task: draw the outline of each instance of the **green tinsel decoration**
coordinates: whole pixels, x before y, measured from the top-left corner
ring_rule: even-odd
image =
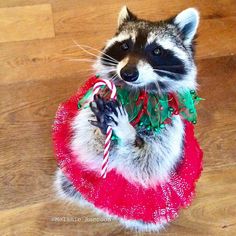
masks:
[[[151,92],[147,93],[141,90],[133,91],[123,88],[117,87],[117,99],[126,109],[129,116],[129,121],[135,128],[158,134],[161,129],[165,128],[165,125],[169,124],[175,115],[179,114],[185,119],[196,125],[197,119],[197,114],[195,106],[199,101],[203,100],[202,98],[198,97],[196,91],[192,90],[187,90],[183,91],[173,94],[167,94],[159,95]],[[92,94],[92,87],[78,103],[78,108],[81,109],[88,99]],[[110,91],[104,86],[101,88],[102,96],[106,98],[109,98]],[[84,108],[89,107],[86,104]],[[115,135],[112,140],[116,139]]]

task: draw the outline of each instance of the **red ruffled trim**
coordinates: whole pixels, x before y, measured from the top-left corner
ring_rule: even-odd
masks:
[[[93,204],[98,208],[105,211],[110,214],[123,218],[133,220],[141,220],[148,223],[157,223],[164,220],[168,222],[176,217],[181,207],[186,207],[191,203],[195,189],[195,183],[198,179],[202,170],[202,158],[203,154],[194,136],[194,130],[193,125],[189,122],[185,120],[185,136],[184,155],[182,160],[176,171],[171,176],[170,181],[161,185],[157,184],[156,189],[150,188],[145,189],[141,186],[137,187],[126,180],[123,176],[118,174],[113,170],[107,173],[107,177],[104,179],[100,177],[100,174],[92,171],[84,170],[78,160],[72,153],[69,145],[72,134],[71,126],[70,125],[72,120],[78,112],[77,102],[83,97],[87,90],[93,86],[96,78],[92,76],[78,92],[67,101],[59,106],[55,119],[53,130],[53,134],[54,148],[57,160],[60,167],[76,188],[82,195],[85,199]]]

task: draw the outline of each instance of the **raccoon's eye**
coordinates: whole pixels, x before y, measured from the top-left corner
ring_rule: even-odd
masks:
[[[155,56],[160,55],[162,54],[162,49],[158,47],[153,50],[153,55],[157,55]]]
[[[126,43],[122,43],[121,45],[121,49],[125,51],[127,51],[129,49],[129,45]]]

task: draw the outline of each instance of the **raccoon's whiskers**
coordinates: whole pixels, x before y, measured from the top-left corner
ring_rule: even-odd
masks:
[[[76,46],[80,48],[80,49],[88,54],[96,57],[97,58],[99,58],[99,56],[93,53],[92,53],[84,48],[75,41],[73,41],[75,45]]]
[[[113,65],[117,65],[117,63],[111,60],[107,59],[106,58],[107,65],[109,63]],[[103,58],[101,57],[100,57],[87,51],[84,51],[90,55],[94,56],[98,59]],[[94,64],[97,60],[95,59],[91,59],[93,58],[90,59],[90,57],[88,60],[92,60],[91,61],[93,60]],[[67,59],[77,59],[75,58],[64,58]],[[86,59],[87,61],[87,57]]]
[[[116,71],[115,67],[114,69],[102,69],[98,72],[100,73],[104,73],[115,72]],[[94,68],[91,68],[87,70],[94,70],[92,71],[96,70]]]
[[[110,79],[111,81],[115,82],[118,78],[118,76],[116,72],[114,74]],[[114,72],[115,71],[117,70],[112,71]]]
[[[63,58],[69,61],[83,62],[93,62],[93,63],[97,61],[93,59],[85,59],[71,58]]]
[[[157,89],[158,94],[162,95],[162,90],[161,90],[159,85],[157,81],[154,81],[154,83]]]
[[[100,70],[99,73],[99,74],[103,75],[101,74],[106,74],[111,72],[115,72],[117,70],[114,68],[110,68],[108,69],[104,68]],[[80,70],[77,72],[82,72],[89,71],[93,74],[97,72],[96,71],[94,68],[88,68],[86,69]]]
[[[107,54],[102,51],[92,47],[91,46],[82,44],[81,46],[81,44],[79,45],[78,43],[76,44],[80,46],[80,47],[87,48],[94,50],[104,55],[109,58],[113,61],[118,63],[120,61],[118,61],[114,58]]]
[[[83,62],[89,62],[94,63],[97,61],[94,59],[80,58],[63,58],[70,61]],[[107,62],[106,64],[110,66],[116,66],[116,64],[112,62]]]
[[[153,69],[153,71],[167,73],[165,74],[176,75],[180,73],[178,73],[172,72],[164,70],[157,69]]]
[[[112,61],[110,62],[118,63],[118,61],[112,57],[103,52],[99,50],[94,48],[87,45],[81,45],[79,44],[75,41],[73,41],[75,45],[79,47],[80,49],[89,54],[96,57],[96,58],[100,58],[99,56],[91,52],[84,48],[88,48],[96,51],[106,56],[107,57],[109,57],[105,59],[108,61]]]
[[[157,69],[166,68],[176,68],[183,67],[183,65],[163,65],[161,66],[157,66]]]
[[[110,79],[110,80],[115,81],[117,74],[115,73]]]

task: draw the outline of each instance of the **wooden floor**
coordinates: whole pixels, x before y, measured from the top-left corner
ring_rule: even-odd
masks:
[[[105,222],[90,211],[81,209],[73,205],[67,205],[55,199],[52,190],[53,175],[56,168],[51,141],[51,127],[58,104],[73,94],[89,75],[90,65],[71,62],[66,58],[86,56],[77,48],[73,47],[73,40],[98,48],[102,47],[105,40],[112,36],[117,20],[117,13],[125,1],[118,0],[91,0],[87,1],[77,0],[8,0],[0,2],[0,235],[18,235],[23,236],[34,235],[135,235],[135,233],[123,229],[117,222]],[[159,235],[236,235],[236,54],[236,0],[209,0],[205,1],[189,0],[146,0],[126,1],[129,7],[139,15],[150,20],[161,19],[177,13],[187,7],[194,6],[201,11],[201,19],[197,51],[197,62],[199,70],[200,96],[207,99],[198,106],[199,116],[199,121],[196,127],[196,134],[205,153],[204,158],[204,170],[201,178],[197,186],[197,196],[190,208],[181,212],[180,217]]]

